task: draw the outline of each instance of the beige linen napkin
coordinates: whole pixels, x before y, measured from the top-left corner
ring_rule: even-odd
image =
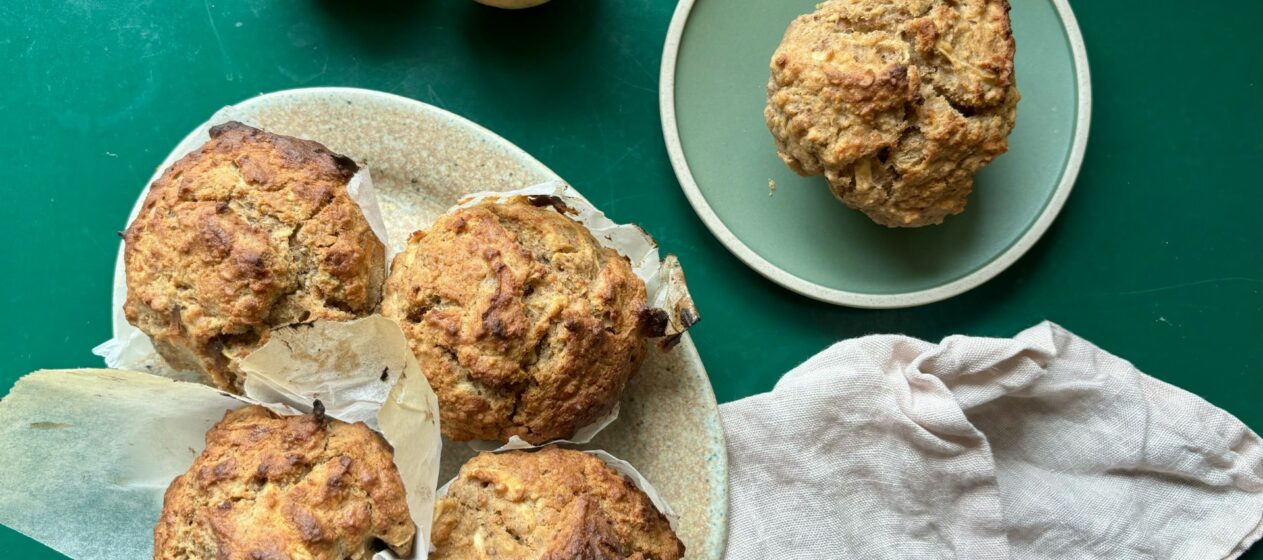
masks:
[[[953,336],[935,344],[901,336],[871,336],[838,343],[786,374],[771,392],[721,406],[728,443],[731,497],[728,559],[796,558],[1125,559],[1234,558],[1259,539],[1263,524],[1263,442],[1235,417],[1190,393],[1143,374],[1131,365],[1052,323],[1042,323],[1009,340]]]

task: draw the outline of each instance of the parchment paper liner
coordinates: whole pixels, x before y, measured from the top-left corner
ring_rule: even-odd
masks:
[[[147,335],[124,320],[122,306],[126,298],[126,283],[123,278],[116,276],[112,300],[115,336],[94,348],[93,353],[102,357],[108,367],[148,372],[183,381],[205,383],[200,373],[173,369],[156,353]],[[369,169],[361,164],[359,171],[348,181],[347,188],[350,198],[359,205],[372,230],[386,248],[386,267],[393,256],[388,232],[377,199]],[[209,130],[214,126],[234,120],[260,129],[255,120],[231,105],[218,111],[179,144],[165,162],[158,168],[141,194],[141,201],[149,193],[149,187],[176,161],[200,147],[210,139]],[[137,203],[127,220],[128,227],[135,220],[141,205]]]
[[[683,333],[701,319],[693,304],[680,263],[673,253],[660,259],[657,242],[639,226],[614,223],[576,190],[562,181],[554,180],[511,191],[474,193],[463,197],[455,208],[466,208],[484,201],[501,202],[520,196],[529,198],[535,204],[552,207],[584,225],[603,246],[613,249],[629,259],[634,274],[646,284],[648,306],[652,309],[659,330],[653,335],[660,338],[659,344],[664,350],[673,347]],[[514,435],[506,442],[472,441],[468,444],[475,450],[482,451],[536,448],[553,443],[570,444],[586,444],[618,417],[618,404],[609,413],[590,424],[581,428],[571,438],[534,445]]]
[[[628,477],[636,487],[647,495],[657,510],[666,517],[673,531],[677,530],[678,516],[669,504],[644,476],[629,463],[614,456],[603,450],[580,450],[599,458],[615,470]],[[435,494],[438,499],[446,496],[450,486],[457,478],[453,478],[438,488]],[[505,448],[491,452],[496,453],[520,449],[533,449],[533,447],[521,448],[510,448]]]
[[[205,432],[229,410],[259,402],[285,415],[307,412],[313,399],[321,399],[328,415],[348,422],[362,421],[379,430],[394,448],[394,460],[404,482],[411,515],[418,528],[414,558],[426,558],[441,451],[436,399],[395,323],[378,315],[349,322],[322,322],[276,330],[268,343],[245,359],[247,397],[237,396],[202,385],[137,372],[114,370],[44,370],[23,377],[0,403],[0,522],[73,558],[130,560],[152,557],[153,528],[160,512],[163,493],[173,478],[185,471],[203,447]],[[377,553],[376,560],[394,559],[393,553]]]

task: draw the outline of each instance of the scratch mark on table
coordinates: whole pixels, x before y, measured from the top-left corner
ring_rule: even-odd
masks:
[[[1196,281],[1146,289],[1117,292],[1116,295],[1140,295],[1192,287],[1229,282],[1249,282],[1255,284],[1263,284],[1263,280],[1255,278],[1237,277],[1223,277]]]
[[[634,144],[624,149],[620,155],[605,165],[603,172],[598,176],[597,181],[606,184],[611,184],[610,179],[620,164],[633,154],[639,154],[641,148],[645,142],[641,141]],[[617,211],[620,204],[626,202],[644,197],[647,194],[643,191],[637,191],[632,194],[627,196],[614,196],[608,200],[606,204],[611,212]]]
[[[166,55],[179,49],[175,48],[171,48],[167,49],[162,49],[155,51],[147,51],[138,58],[141,60],[147,59]]]
[[[606,70],[606,74],[612,77],[616,81],[633,89],[655,94],[658,93],[656,89],[650,87],[635,83],[624,77],[619,73],[617,72]]]
[[[432,99],[436,102],[439,107],[443,108],[448,109],[447,105],[442,98],[437,92],[432,84],[427,84],[427,88],[430,95]]]
[[[651,70],[641,63],[637,56],[634,55],[626,43],[626,36],[621,40],[615,37],[615,40],[623,54],[623,58],[630,60],[643,75],[656,82],[658,76],[656,71]]]
[[[204,0],[204,5],[210,27],[219,49],[227,71],[225,77],[229,82],[234,79],[232,59],[228,53],[213,17],[208,0]]]
[[[603,178],[612,174],[615,167],[616,167],[634,153],[638,153],[641,147],[646,142],[642,140],[625,149],[622,154],[607,164],[604,172],[601,177]]]

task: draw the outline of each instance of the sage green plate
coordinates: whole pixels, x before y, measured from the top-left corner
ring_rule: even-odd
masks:
[[[965,213],[945,219],[944,225],[910,229],[888,229],[834,200],[821,177],[798,177],[779,160],[762,115],[771,56],[791,19],[813,10],[816,0],[682,0],[677,8],[665,44],[660,84],[660,102],[665,140],[677,176],[693,208],[725,246],[752,268],[791,290],[823,301],[858,307],[888,308],[921,305],[961,294],[995,276],[1025,253],[1051,224],[1073,186],[1087,143],[1091,101],[1088,65],[1077,23],[1065,0],[1012,0],[1011,20],[1017,47],[1015,66],[1021,100],[1009,150],[979,174]]]

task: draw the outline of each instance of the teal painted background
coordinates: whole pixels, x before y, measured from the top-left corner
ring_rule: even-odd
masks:
[[[452,110],[503,134],[568,179],[616,220],[640,222],[684,262],[703,318],[694,335],[721,402],[767,390],[783,372],[835,340],[876,332],[902,332],[933,340],[954,333],[1006,336],[1046,318],[1058,322],[1165,380],[1189,389],[1237,415],[1257,431],[1263,428],[1263,124],[1260,81],[1263,76],[1263,3],[1244,0],[1215,4],[1128,1],[1074,2],[1088,49],[1095,93],[1091,141],[1075,192],[1044,240],[1008,271],[977,290],[942,303],[909,310],[869,311],[832,307],[789,293],[750,271],[717,243],[689,208],[669,167],[658,124],[657,79],[661,48],[674,3],[654,0],[559,0],[531,12],[503,13],[460,0],[369,1],[239,0],[196,2],[35,0],[0,4],[0,239],[7,239],[0,298],[11,320],[0,323],[0,393],[32,369],[98,365],[88,350],[109,335],[110,280],[119,229],[138,191],[175,142],[219,107],[262,92],[305,86],[356,86],[398,93]],[[40,559],[59,556],[8,530],[0,529],[0,557]]]

